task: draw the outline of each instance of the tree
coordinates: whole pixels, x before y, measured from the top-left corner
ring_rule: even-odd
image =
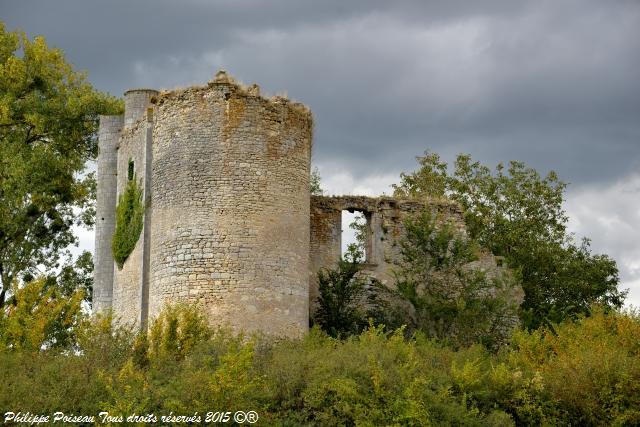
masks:
[[[318,167],[314,167],[311,172],[310,179],[310,194],[313,195],[319,196],[323,195],[323,191],[321,187],[321,177],[319,173]]]
[[[367,317],[362,303],[365,287],[365,281],[356,275],[360,269],[362,253],[355,244],[350,244],[346,255],[338,261],[338,266],[334,269],[323,269],[318,272],[319,295],[318,300],[318,308],[315,314],[315,322],[332,337],[342,337],[359,333],[367,326]]]
[[[23,275],[38,275],[38,267],[50,271],[57,268],[60,257],[68,246],[77,240],[72,231],[72,225],[83,223],[91,226],[93,218],[92,202],[95,196],[95,181],[93,175],[85,172],[87,161],[95,158],[97,151],[95,136],[99,114],[116,114],[122,111],[121,101],[94,90],[81,73],[75,72],[65,60],[61,50],[49,48],[42,36],[29,40],[23,32],[5,32],[4,24],[0,23],[0,201],[0,308],[4,305],[10,286]]]
[[[394,186],[394,196],[414,198],[447,197],[459,202],[465,211],[465,221],[471,237],[494,254],[504,256],[509,267],[517,269],[521,275],[525,298],[521,308],[521,317],[527,327],[533,328],[589,312],[590,304],[599,303],[609,307],[621,307],[626,294],[618,289],[618,271],[615,261],[605,255],[591,254],[587,238],[578,245],[567,231],[567,216],[562,207],[563,197],[567,184],[559,180],[555,173],[551,172],[543,178],[533,169],[521,162],[511,161],[507,167],[499,163],[493,173],[488,167],[473,161],[469,155],[458,155],[451,175],[446,164],[437,154],[426,152],[424,156],[417,157],[420,167],[416,172],[401,175],[401,183]]]
[[[405,221],[406,236],[400,241],[401,265],[397,272],[396,291],[400,298],[409,302],[412,309],[396,313],[408,327],[409,332],[418,330],[433,338],[449,341],[455,347],[466,346],[480,342],[490,348],[495,348],[510,336],[513,328],[517,323],[518,300],[517,294],[517,280],[507,270],[497,268],[487,269],[473,263],[479,261],[482,251],[476,241],[467,237],[451,223],[435,217],[427,209]]]
[[[50,285],[44,277],[30,282],[19,288],[14,285],[12,303],[0,309],[0,348],[21,351],[38,351],[44,348],[66,348],[75,343],[75,337],[76,329],[84,317],[80,306],[84,296],[82,290],[77,290],[68,296],[60,295],[61,291],[58,287]]]

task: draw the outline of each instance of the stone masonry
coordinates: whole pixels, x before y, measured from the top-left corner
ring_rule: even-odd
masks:
[[[309,182],[312,130],[312,117],[308,107],[281,97],[264,98],[256,85],[246,88],[236,83],[221,71],[207,86],[164,92],[144,89],[125,92],[125,117],[102,117],[99,139],[98,177],[99,189],[96,238],[95,309],[99,311],[111,308],[118,321],[142,326],[168,303],[184,302],[202,306],[213,324],[230,326],[236,330],[260,330],[273,335],[298,336],[308,330],[310,209]],[[130,178],[129,168],[144,192],[145,206],[144,228],[138,242],[121,269],[115,265],[110,249],[115,221],[115,202]]]
[[[207,86],[160,92],[144,88],[125,92],[125,115],[100,117],[94,297],[94,311],[112,310],[117,321],[144,327],[166,304],[181,302],[201,306],[213,325],[228,326],[237,331],[261,331],[271,335],[296,337],[306,332],[318,293],[317,271],[335,266],[341,255],[342,210],[364,212],[368,225],[363,272],[387,284],[392,284],[392,271],[399,258],[398,240],[403,236],[403,219],[425,207],[419,202],[386,197],[374,198],[355,196],[327,197],[308,195],[313,122],[309,108],[282,97],[264,98],[257,85],[242,87],[221,70]],[[121,269],[114,264],[110,243],[115,227],[115,206],[129,179],[135,179],[142,188],[145,206],[144,227],[138,242]],[[429,207],[464,230],[461,208],[451,201],[433,201]],[[495,265],[493,258],[483,261]]]
[[[388,286],[394,286],[393,270],[400,262],[400,241],[404,235],[404,222],[409,216],[420,212],[425,206],[421,201],[405,200],[389,197],[342,196],[333,197],[313,196],[311,200],[311,243],[310,266],[310,305],[312,313],[318,294],[317,273],[321,268],[329,269],[335,267],[340,256],[341,246],[341,231],[349,224],[342,224],[342,211],[361,212],[366,220],[365,257],[361,272]],[[432,200],[428,207],[438,219],[452,221],[459,230],[464,231],[464,225],[461,208],[457,203],[447,200]]]

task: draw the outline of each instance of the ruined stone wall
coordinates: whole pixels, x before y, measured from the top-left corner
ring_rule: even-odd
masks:
[[[426,208],[430,210],[437,223],[450,223],[462,233],[466,234],[462,208],[455,202],[441,199],[433,199],[425,203],[388,197],[339,196],[335,197],[312,196],[311,201],[311,221],[310,304],[312,318],[317,306],[318,289],[317,272],[323,268],[334,268],[340,256],[341,244],[341,229],[349,224],[341,224],[341,214],[343,210],[364,212],[368,227],[365,248],[367,255],[358,274],[371,279],[376,279],[392,289],[395,283],[394,270],[402,263],[401,250],[401,243],[406,236],[405,223],[407,219]],[[506,303],[502,309],[496,312],[491,320],[496,340],[507,340],[518,323],[518,308],[525,296],[521,286],[499,286],[488,289],[489,294],[500,296]],[[495,283],[509,285],[512,273],[505,267],[501,265],[501,258],[495,257],[486,250],[479,254],[478,259],[465,265],[466,269],[483,271],[490,280],[498,279]]]
[[[121,323],[138,324],[140,317],[141,285],[142,281],[143,240],[141,235],[135,247],[121,269],[115,265],[115,274],[113,286],[113,306],[114,314]],[[128,166],[131,159],[134,163],[134,178],[142,189],[145,163],[145,144],[146,130],[145,121],[141,119],[122,132],[118,147],[117,176],[117,192],[118,198],[123,193],[128,181]]]
[[[334,268],[341,254],[341,229],[350,225],[341,223],[341,214],[343,210],[363,212],[367,220],[369,234],[366,246],[367,255],[361,273],[374,278],[386,285],[393,285],[393,269],[401,260],[399,243],[405,235],[404,224],[406,219],[422,210],[424,206],[422,202],[385,197],[345,196],[326,197],[314,195],[311,199],[311,215],[310,292],[310,305],[313,313],[318,291],[317,272],[322,268]],[[459,230],[465,231],[461,207],[456,202],[434,199],[428,203],[435,217],[442,221],[452,221]]]
[[[259,95],[257,88],[243,89],[222,75],[206,87],[164,93],[157,99],[153,135],[151,255],[149,302],[150,318],[157,314],[164,304],[182,301],[199,304],[206,310],[212,323],[250,331],[259,330],[276,335],[298,336],[308,329],[309,226],[310,222],[309,179],[312,127],[311,113],[303,106],[284,99],[265,99]]]
[[[317,196],[312,196],[311,200],[310,217],[310,257],[309,282],[311,285],[309,291],[309,299],[311,311],[314,312],[314,304],[319,296],[317,282],[317,273],[324,268],[335,268],[341,256],[341,234],[342,224],[341,211],[336,209],[330,205],[320,203],[321,199]]]

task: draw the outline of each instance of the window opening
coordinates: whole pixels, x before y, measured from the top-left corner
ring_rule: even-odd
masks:
[[[128,165],[128,180],[130,181],[133,179],[134,175],[134,162],[133,160],[129,160]]]
[[[370,263],[371,255],[371,249],[370,240],[371,236],[370,227],[370,215],[362,211],[353,210],[355,211],[342,210],[342,217],[341,253],[343,258],[347,252],[350,245],[356,245],[362,253],[361,263]]]

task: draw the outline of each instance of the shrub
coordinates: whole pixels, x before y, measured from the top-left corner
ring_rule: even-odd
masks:
[[[105,409],[115,414],[200,415],[212,410],[256,410],[262,425],[498,425],[637,425],[640,421],[640,322],[636,313],[608,313],[596,308],[591,317],[555,326],[555,331],[516,332],[509,347],[495,354],[479,344],[455,349],[420,333],[408,338],[405,329],[387,332],[381,325],[345,339],[332,338],[316,327],[303,339],[275,341],[265,337],[241,337],[228,331],[210,329],[194,307],[168,307],[152,326],[148,335],[134,335],[129,328],[114,327],[109,316],[79,323],[75,328],[78,343],[73,352],[35,351],[0,349],[0,407],[21,412],[46,413],[57,412],[95,414]]]
[[[512,366],[519,366],[528,377],[540,376],[545,388],[538,396],[542,400],[549,400],[552,404],[547,412],[564,423],[575,425],[636,425],[640,423],[640,319],[636,313],[623,314],[596,308],[590,317],[582,317],[577,321],[565,322],[555,327],[555,333],[544,331],[519,334],[515,340],[515,350],[510,356]]]
[[[359,271],[362,254],[355,245],[351,245],[345,257],[340,259],[335,269],[323,269],[318,272],[318,282],[319,288],[318,307],[312,320],[332,337],[344,337],[361,332],[367,326],[367,315],[362,303],[365,289],[365,281],[356,275]]]
[[[437,220],[427,209],[405,222],[406,237],[401,241],[402,264],[397,272],[396,293],[401,299],[408,302],[413,310],[398,314],[412,330],[420,330],[430,337],[445,340],[457,347],[466,346],[479,342],[491,348],[495,348],[508,339],[517,320],[518,300],[512,296],[517,282],[510,273],[497,269],[491,273],[472,265],[478,258],[480,251],[478,244],[456,229],[453,224]]]
[[[66,349],[74,344],[77,327],[83,316],[81,309],[84,294],[81,289],[66,297],[62,295],[60,290],[55,284],[51,285],[44,277],[27,283],[19,287],[14,282],[12,302],[0,309],[0,348],[29,352],[49,348]]]

